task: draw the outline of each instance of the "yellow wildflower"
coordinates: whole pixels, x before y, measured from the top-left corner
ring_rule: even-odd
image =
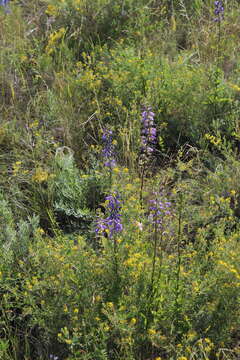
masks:
[[[134,325],[136,324],[137,320],[136,318],[132,318],[131,320],[131,324]]]
[[[118,167],[116,167],[112,170],[116,173],[119,173],[120,171]]]
[[[56,16],[58,12],[58,8],[57,10],[56,6],[52,5],[48,5],[46,10],[45,13],[50,16]]]
[[[114,306],[112,302],[107,302],[107,304],[106,304],[108,308],[113,309]]]
[[[238,85],[230,83],[230,85],[229,83],[230,87],[238,92],[240,92],[240,87]]]
[[[128,183],[125,187],[126,190],[132,190],[133,189],[133,185],[130,183]]]
[[[41,183],[47,180],[49,176],[48,172],[44,171],[40,166],[39,168],[37,168],[34,175],[32,176],[32,180],[35,182]]]
[[[72,345],[72,340],[70,339],[66,339],[65,342],[70,345],[71,343]]]

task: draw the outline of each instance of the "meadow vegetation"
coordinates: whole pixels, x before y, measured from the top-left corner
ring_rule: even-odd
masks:
[[[0,360],[237,360],[240,356],[240,125],[240,46],[239,1],[183,0],[14,0],[0,2],[0,274]]]

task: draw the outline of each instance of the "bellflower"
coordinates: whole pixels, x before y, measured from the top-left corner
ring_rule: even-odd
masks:
[[[104,219],[99,218],[97,221],[97,225],[95,231],[97,234],[102,232],[107,231],[109,232],[109,236],[110,238],[115,234],[122,231],[123,227],[121,221],[121,216],[120,212],[121,208],[121,204],[120,197],[118,193],[114,193],[113,195],[108,195],[105,199],[108,203],[107,202],[108,217]]]

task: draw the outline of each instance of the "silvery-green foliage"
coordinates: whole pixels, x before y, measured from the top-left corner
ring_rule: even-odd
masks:
[[[33,239],[33,235],[37,229],[39,225],[39,217],[34,215],[26,220],[22,220],[18,223],[14,223],[12,211],[10,205],[4,198],[3,194],[0,192],[0,226],[1,230],[0,235],[0,244],[3,250],[4,256],[10,256],[14,254],[16,256],[23,256],[27,254],[30,243]]]
[[[8,203],[5,199],[3,194],[0,191],[0,229],[1,227],[0,236],[0,240],[1,248],[2,246],[4,253],[6,250],[6,252],[11,248],[11,244],[15,241],[16,237],[16,232],[14,228],[14,221],[12,212],[10,207]]]
[[[54,207],[56,211],[62,211],[68,216],[72,215],[77,218],[88,216],[90,216],[90,211],[87,206],[85,195],[85,188],[86,180],[80,177],[79,171],[75,165],[74,160],[73,153],[71,149],[67,147],[57,148],[56,156],[55,159],[56,159],[57,175],[54,180],[55,194],[54,199],[55,197]]]
[[[28,217],[28,219],[26,220],[22,220],[17,224],[16,229],[16,235],[15,240],[12,245],[12,249],[15,255],[15,256],[19,256],[23,258],[27,255],[30,244],[34,241],[34,235],[39,225],[39,217],[35,215],[32,216],[34,217]]]
[[[86,173],[78,169],[75,163],[73,152],[70,148],[65,146],[57,149],[55,159],[55,176],[53,180],[53,187],[54,211],[57,216],[57,220],[60,226],[68,232],[71,232],[88,227],[94,217],[94,211],[98,205],[102,200],[101,196],[103,195],[105,185],[104,184],[104,176],[94,169],[90,170]]]

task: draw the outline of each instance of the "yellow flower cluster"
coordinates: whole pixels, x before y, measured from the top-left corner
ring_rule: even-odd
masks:
[[[63,38],[64,34],[66,33],[66,29],[63,27],[59,29],[59,30],[54,32],[50,34],[48,41],[48,43],[45,50],[48,55],[52,54],[54,50],[54,48],[57,42],[62,38]]]
[[[207,134],[205,134],[205,137],[208,141],[209,139],[209,142],[216,146],[220,144],[221,143],[221,139],[219,139],[213,135]]]
[[[32,179],[34,182],[41,183],[48,180],[49,176],[49,173],[45,171],[40,167],[36,169],[35,173],[32,177]]]
[[[16,176],[18,173],[21,167],[22,162],[20,161],[16,161],[13,166],[13,176]]]
[[[219,259],[218,264],[224,266],[230,273],[234,274],[237,279],[240,280],[240,276],[239,272],[235,269],[235,267],[230,264],[229,264],[224,261],[220,260]]]
[[[230,83],[229,86],[234,90],[238,92],[240,92],[240,87],[238,85]]]
[[[45,12],[47,15],[52,16],[57,16],[58,12],[58,10],[56,6],[49,4],[47,7],[46,11]]]

